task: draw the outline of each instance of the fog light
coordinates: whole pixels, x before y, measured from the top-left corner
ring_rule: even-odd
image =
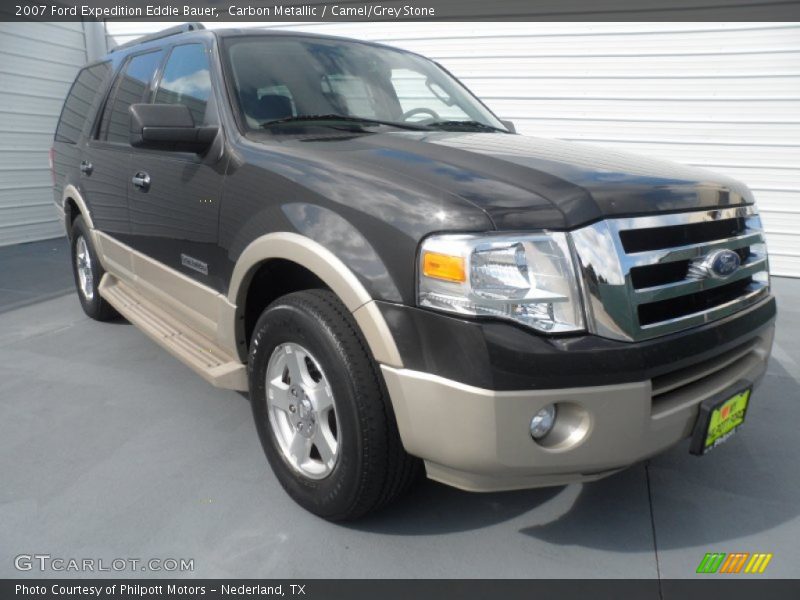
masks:
[[[550,404],[541,409],[532,419],[530,425],[530,432],[533,439],[540,440],[550,432],[554,425],[557,412],[556,405]]]

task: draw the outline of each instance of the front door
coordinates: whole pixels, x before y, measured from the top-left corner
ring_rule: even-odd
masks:
[[[225,164],[221,136],[204,155],[166,150],[132,149],[128,175],[128,205],[131,227],[129,243],[135,250],[216,290],[222,289],[221,271],[218,265],[218,234],[219,204],[223,185]],[[172,46],[152,98],[155,103],[187,104],[197,125],[217,125],[219,121],[211,85],[208,48],[199,42]]]

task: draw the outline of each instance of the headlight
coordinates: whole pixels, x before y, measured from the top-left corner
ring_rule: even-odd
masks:
[[[584,318],[573,260],[565,233],[554,232],[526,235],[444,235],[428,237],[422,244],[419,259],[419,305],[462,315],[490,316],[516,321],[542,332],[557,333],[580,331],[584,329]]]

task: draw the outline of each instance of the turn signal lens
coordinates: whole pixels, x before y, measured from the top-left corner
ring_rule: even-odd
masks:
[[[463,257],[425,251],[423,258],[423,274],[427,277],[448,281],[459,282],[466,282],[466,277],[465,262]]]

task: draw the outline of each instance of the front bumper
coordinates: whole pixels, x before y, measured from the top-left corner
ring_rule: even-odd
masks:
[[[547,486],[598,479],[658,453],[691,436],[701,401],[728,389],[741,379],[757,384],[766,371],[774,333],[773,319],[737,342],[687,364],[683,356],[675,354],[677,368],[642,380],[596,385],[501,391],[475,386],[438,375],[407,368],[381,367],[392,402],[403,444],[409,453],[424,459],[428,477],[469,491],[494,491]],[[552,402],[564,403],[575,425],[575,434],[555,446],[545,447],[535,442],[528,433],[531,417],[544,406]]]

